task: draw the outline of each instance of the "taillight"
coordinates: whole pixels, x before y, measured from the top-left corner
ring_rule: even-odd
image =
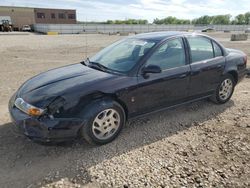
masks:
[[[244,63],[247,64],[247,56],[248,55],[244,56],[243,60],[244,58]]]

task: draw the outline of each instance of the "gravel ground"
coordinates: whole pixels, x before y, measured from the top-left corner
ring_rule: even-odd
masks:
[[[41,145],[34,143],[26,138],[15,133],[9,118],[7,108],[8,100],[13,92],[26,80],[34,75],[52,68],[77,62],[101,49],[108,44],[121,38],[120,36],[95,35],[70,35],[54,36],[32,35],[20,36],[0,36],[0,140],[0,187],[124,187],[238,187],[250,187],[250,92],[250,81],[248,77],[236,87],[232,100],[223,105],[216,105],[205,100],[128,122],[120,136],[112,143],[102,146],[91,146],[81,139],[68,143],[57,145]],[[230,34],[218,33],[211,34],[227,47],[244,50],[250,58],[250,41],[240,42],[229,42]]]

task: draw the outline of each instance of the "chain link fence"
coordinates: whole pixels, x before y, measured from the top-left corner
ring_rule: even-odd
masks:
[[[155,25],[151,24],[145,25],[125,25],[93,24],[36,24],[32,27],[34,27],[34,31],[42,33],[53,32],[57,32],[60,34],[68,34],[91,33],[107,33],[111,34],[120,33],[141,33],[161,31],[200,31],[207,28],[212,28],[217,31],[225,31],[229,32],[234,31],[243,32],[249,28],[250,28],[250,25],[212,25],[214,26],[208,25]]]

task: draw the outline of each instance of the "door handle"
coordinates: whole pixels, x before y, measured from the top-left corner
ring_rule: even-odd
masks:
[[[191,76],[193,76],[197,75],[201,73],[201,70],[196,70],[191,72]]]
[[[223,66],[221,65],[217,65],[217,68],[221,68]]]
[[[181,78],[185,78],[187,75],[187,73],[183,74],[182,74],[178,77]]]

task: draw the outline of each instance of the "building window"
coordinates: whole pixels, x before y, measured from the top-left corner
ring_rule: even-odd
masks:
[[[76,19],[76,18],[75,14],[68,14],[68,19]]]
[[[39,13],[38,11],[37,16],[37,18],[44,19],[45,19],[45,13]]]
[[[51,19],[55,19],[56,18],[55,13],[51,13]]]
[[[58,15],[59,19],[66,19],[66,17],[64,13],[59,13]]]

